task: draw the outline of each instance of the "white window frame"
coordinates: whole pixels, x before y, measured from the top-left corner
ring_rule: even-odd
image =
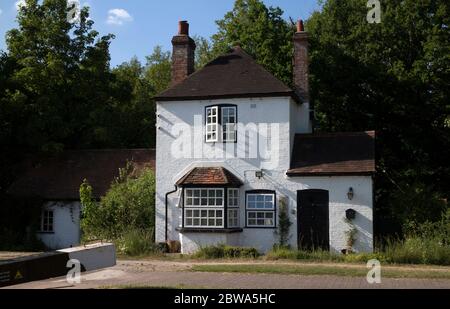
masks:
[[[184,228],[225,228],[225,211],[224,202],[225,198],[224,193],[225,192],[223,188],[186,188],[184,194]],[[216,203],[220,199],[222,203]],[[216,194],[220,191],[220,195]],[[210,202],[214,199],[214,203]]]
[[[236,188],[230,188],[229,187],[227,196],[228,206],[228,228],[236,228],[240,227],[240,194],[240,190]]]
[[[205,112],[205,139],[207,143],[216,143],[220,142],[225,143],[235,143],[237,140],[237,106],[229,105],[218,105],[216,106],[212,106],[206,107]],[[234,122],[229,122],[230,118],[234,118]]]
[[[272,228],[275,227],[275,212],[273,211],[247,211],[247,226],[250,227],[261,227],[265,228],[268,227]],[[253,220],[256,222],[253,224],[249,223]],[[263,221],[263,223],[259,225],[259,221]],[[273,221],[270,225],[269,220]]]
[[[54,211],[52,210],[42,210],[40,220],[40,232],[43,233],[53,233],[54,231]]]
[[[211,142],[209,143],[218,142],[219,140],[219,107],[217,106],[213,106],[211,107],[207,107],[206,110],[206,130],[205,134],[206,138],[206,142]]]
[[[237,141],[237,107],[235,106],[225,106],[221,107],[221,113],[222,135],[222,141],[225,143],[233,143]],[[229,122],[229,118],[230,118],[232,117],[234,118],[234,122]],[[225,110],[229,111],[233,111],[232,115],[229,114],[229,112],[225,113]]]
[[[275,193],[246,193],[246,226],[253,228],[276,228],[276,197]],[[259,224],[257,223],[262,220],[264,220],[263,224]],[[272,223],[268,223],[268,219],[272,221]],[[254,220],[254,223],[249,223]],[[271,216],[268,215],[271,214]]]

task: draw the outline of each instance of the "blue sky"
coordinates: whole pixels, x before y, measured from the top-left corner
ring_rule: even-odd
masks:
[[[145,56],[150,54],[156,45],[162,45],[165,50],[171,50],[171,38],[177,31],[177,24],[179,20],[188,20],[191,28],[191,34],[209,37],[217,31],[215,21],[222,18],[226,12],[233,8],[234,0],[80,0],[81,5],[88,4],[91,9],[91,17],[95,22],[94,28],[102,34],[114,33],[116,37],[111,46],[111,65],[115,66],[136,56],[141,60],[145,62]],[[267,6],[280,6],[285,12],[285,17],[300,18],[307,19],[313,11],[319,9],[318,0],[263,0]],[[5,50],[5,33],[16,25],[15,21],[17,0],[0,0],[0,49]]]

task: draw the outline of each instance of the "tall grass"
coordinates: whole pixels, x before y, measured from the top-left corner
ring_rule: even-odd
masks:
[[[153,230],[146,230],[134,229],[130,231],[125,233],[122,237],[115,241],[118,251],[123,254],[130,256],[156,255],[158,255],[163,253],[161,249],[158,245],[154,243],[154,234]]]
[[[391,263],[412,264],[422,264],[445,265],[450,265],[450,246],[442,242],[442,239],[438,238],[423,238],[415,236],[417,237],[409,237],[404,240],[388,240],[387,243],[383,249],[383,252]]]
[[[417,237],[409,237],[405,240],[395,239],[388,239],[382,249],[378,249],[373,253],[364,253],[344,255],[321,250],[305,251],[282,248],[275,248],[266,255],[266,259],[273,260],[303,260],[327,262],[337,262],[364,263],[372,259],[376,259],[383,263],[400,264],[420,264],[443,265],[450,265],[450,247],[443,242],[441,238],[425,238]]]

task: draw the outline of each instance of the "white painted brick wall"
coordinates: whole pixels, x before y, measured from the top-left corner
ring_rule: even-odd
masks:
[[[241,225],[244,226],[245,214],[245,191],[259,189],[275,190],[278,196],[283,195],[289,197],[289,207],[293,224],[291,229],[292,235],[290,241],[293,247],[297,247],[297,190],[318,189],[328,190],[330,195],[330,244],[331,250],[338,252],[345,248],[346,240],[345,232],[348,228],[344,221],[345,209],[354,208],[358,213],[355,223],[359,231],[355,250],[360,251],[371,252],[373,247],[372,208],[372,177],[315,177],[289,178],[285,175],[290,165],[293,130],[299,133],[310,133],[308,106],[299,107],[289,98],[262,98],[260,99],[238,99],[172,102],[157,103],[158,118],[156,168],[157,185],[156,210],[156,239],[162,243],[165,239],[165,193],[174,190],[174,183],[193,167],[212,166],[222,166],[228,169],[243,180],[244,185],[241,189]],[[176,123],[194,124],[194,113],[204,117],[205,107],[215,104],[236,104],[238,108],[238,122],[243,123],[278,123],[280,127],[280,155],[278,167],[265,172],[264,178],[260,180],[254,177],[254,171],[263,168],[263,161],[259,159],[194,159],[174,158],[171,154],[172,143],[177,137],[170,132]],[[230,236],[211,234],[179,235],[176,229],[179,225],[178,219],[181,215],[181,209],[177,208],[174,202],[181,192],[176,192],[169,200],[169,240],[181,240],[184,253],[194,251],[197,243],[204,244],[225,241],[237,243],[242,246],[256,247],[263,252],[270,250],[277,239],[273,229],[245,229],[241,234]],[[346,196],[350,186],[355,189],[355,198],[350,202]],[[296,125],[292,125],[293,113],[303,115]],[[203,139],[197,139],[196,145],[205,145]],[[257,109],[251,108],[256,103]],[[234,237],[233,241],[228,237]]]

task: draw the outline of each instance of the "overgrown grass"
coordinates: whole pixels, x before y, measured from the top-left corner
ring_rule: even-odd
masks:
[[[440,239],[434,238],[427,238],[411,237],[404,240],[388,240],[386,245],[380,251],[370,254],[366,253],[343,255],[320,250],[314,251],[304,251],[292,250],[284,248],[275,248],[266,255],[267,260],[302,260],[332,262],[365,263],[372,259],[376,259],[383,263],[396,264],[412,264],[435,265],[450,265],[450,246],[443,243]]]
[[[258,258],[260,254],[258,252],[256,248],[235,247],[224,245],[219,245],[215,246],[209,246],[203,247],[192,256],[193,258],[204,259],[211,259],[232,258],[248,258],[253,259]]]
[[[154,243],[154,235],[153,231],[135,229],[125,233],[123,237],[115,241],[116,246],[119,254],[136,257],[137,256],[151,255],[162,256],[164,252],[164,248],[162,248],[157,244]]]
[[[196,265],[192,267],[192,271],[203,272],[232,273],[253,273],[276,274],[287,274],[311,276],[312,275],[330,275],[337,276],[360,277],[365,278],[368,270],[364,267],[340,267],[320,265],[262,265],[254,264],[250,265],[238,264],[230,264],[222,265]],[[392,269],[382,268],[382,276],[385,278],[419,278],[442,279],[450,279],[450,272],[446,270],[439,271],[435,270],[430,270]]]
[[[388,241],[387,245],[384,248],[383,252],[389,262],[403,264],[420,264],[443,265],[450,265],[450,245],[443,243],[441,239],[435,238],[427,238],[411,237],[401,241]]]

